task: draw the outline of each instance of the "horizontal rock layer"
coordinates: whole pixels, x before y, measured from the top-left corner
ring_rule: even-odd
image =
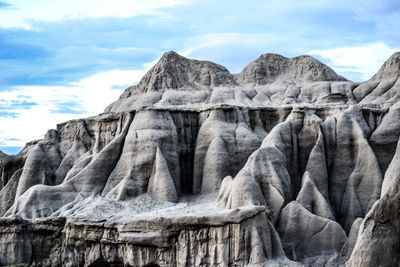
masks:
[[[0,245],[2,253],[0,260],[1,265],[13,264],[18,258],[20,264],[28,264],[32,266],[181,266],[241,266],[249,264],[262,264],[267,256],[278,258],[283,263],[290,263],[285,257],[279,246],[275,247],[270,244],[279,240],[276,232],[268,225],[264,207],[245,207],[240,210],[224,212],[212,215],[213,221],[190,220],[192,218],[183,216],[174,218],[174,222],[165,222],[158,220],[161,224],[152,229],[151,225],[156,225],[158,221],[125,221],[124,224],[114,223],[79,221],[72,221],[61,218],[42,220],[32,222],[18,219],[0,219]],[[141,224],[140,231],[136,228]]]

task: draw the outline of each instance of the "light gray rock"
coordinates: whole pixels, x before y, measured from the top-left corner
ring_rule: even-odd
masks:
[[[350,257],[354,248],[358,238],[359,232],[363,219],[361,218],[357,218],[354,222],[351,228],[348,238],[341,251],[340,256],[339,263],[344,265],[345,263]]]
[[[372,80],[381,80],[391,78],[399,77],[400,75],[400,52],[395,52],[383,65],[379,70],[371,79]]]
[[[343,81],[347,80],[338,75],[331,69],[314,58],[307,56],[301,56],[293,58],[287,58],[280,55],[267,53],[262,55],[254,61],[247,65],[237,78],[240,83],[251,83],[262,84],[271,83],[279,79],[283,80],[296,81]]]
[[[29,143],[25,146],[23,150],[16,155],[8,155],[0,151],[0,159],[1,183],[0,188],[3,188],[8,182],[15,172],[23,167],[25,163],[26,157],[29,151],[37,141],[36,141]]]
[[[305,172],[303,179],[302,186],[300,191],[297,196],[296,201],[302,205],[306,209],[310,212],[318,216],[332,220],[334,220],[334,216],[333,216],[330,208],[326,200],[315,185],[308,172]]]
[[[204,161],[203,177],[202,182],[202,187],[201,192],[206,193],[215,192],[219,190],[222,180],[225,176],[229,175],[229,163],[230,161],[225,142],[221,137],[217,136],[211,142],[208,148]]]
[[[276,262],[289,263],[280,246],[279,238],[272,225],[268,224],[263,207],[256,207],[252,206],[234,210],[215,210],[208,214],[208,219],[194,218],[190,211],[183,211],[172,216],[143,219],[139,221],[99,222],[92,222],[77,220],[70,220],[50,219],[43,221],[22,221],[6,219],[0,220],[0,245],[8,254],[0,254],[1,264],[30,263],[38,265],[91,266],[95,263],[104,265],[129,266],[144,266],[154,264],[161,266],[196,266],[200,265],[211,266],[219,266],[232,265],[244,266],[249,264],[258,265],[264,262],[266,258],[275,258]],[[37,253],[37,248],[40,244],[40,240],[46,244],[41,247],[43,253]],[[157,229],[150,229],[155,225]]]
[[[15,172],[14,172],[13,176],[9,179],[7,184],[2,188],[0,192],[0,196],[1,206],[0,215],[3,216],[9,208],[13,205],[20,178],[22,173],[22,169],[20,169]]]
[[[372,134],[369,139],[369,141],[376,155],[381,168],[383,174],[385,173],[395,153],[397,143],[399,139],[400,135],[400,104],[398,103],[391,107],[385,116],[378,115],[375,120],[377,125],[376,129]]]
[[[325,143],[324,139],[328,139],[323,133],[321,129],[318,132],[318,137],[317,141],[311,151],[306,165],[306,172],[310,175],[311,181],[315,186],[319,193],[324,197],[328,205],[329,203],[329,183],[328,164],[326,152],[325,147]],[[304,178],[305,173],[302,178]]]
[[[338,255],[338,254],[347,240],[347,236],[341,226],[337,223],[328,219],[317,216],[309,212],[302,206],[298,202],[294,201],[289,203],[282,211],[278,229],[282,240],[282,244],[286,254],[291,260],[300,260],[304,258],[319,256],[330,258],[334,255]]]
[[[210,62],[187,59],[173,52],[169,52],[164,54],[160,60],[143,78],[138,85],[127,88],[118,100],[106,108],[105,112],[119,112],[153,106],[167,108],[172,106],[179,107],[196,108],[205,106],[213,107],[217,104],[237,105],[250,107],[305,103],[327,106],[334,105],[348,105],[360,103],[364,105],[391,105],[397,102],[400,92],[400,84],[397,80],[398,75],[398,53],[394,54],[384,65],[378,74],[368,81],[363,83],[354,83],[336,74],[332,69],[310,56],[301,56],[293,58],[288,58],[274,54],[264,54],[246,66],[239,74],[233,75],[221,66]]]
[[[42,166],[43,164],[43,159],[46,155],[39,144],[37,144],[29,153],[27,162],[26,166],[23,170],[21,182],[18,186],[16,194],[16,199],[20,196],[28,189],[32,186],[36,184],[52,184],[51,174],[51,169],[46,166]],[[47,165],[48,161],[47,159],[46,163]]]
[[[130,102],[136,106],[152,105],[161,100],[161,94],[159,92],[164,92],[169,89],[179,89],[183,91],[195,89],[196,90],[207,89],[211,87],[217,87],[223,85],[229,85],[233,83],[233,77],[225,67],[211,62],[194,60],[190,60],[179,55],[172,51],[164,54],[156,65],[151,68],[148,72],[141,80],[138,85],[130,87],[121,95],[121,99],[133,97],[135,100]],[[106,108],[106,112],[113,111],[122,111],[120,107],[123,101],[118,101]],[[177,97],[166,96],[163,102],[169,103],[174,102]],[[201,93],[200,96],[196,95],[195,97],[200,97],[200,100],[204,99],[204,93]],[[141,95],[137,96],[142,93],[152,93]],[[166,98],[170,100],[165,101]],[[195,103],[200,101],[193,101]],[[143,99],[148,99],[147,101]]]
[[[21,263],[27,264],[31,261],[32,253],[32,246],[31,242],[26,242],[29,236],[19,224],[19,222],[9,220],[5,223],[1,222],[1,228],[0,255],[0,264],[3,266],[8,266]]]
[[[117,163],[113,166],[113,170],[107,178],[107,182],[102,190],[102,195],[115,196],[116,191],[110,192],[121,182],[129,186],[123,194],[127,197],[134,197],[146,192],[150,178],[154,172],[154,166],[157,162],[156,157],[157,150],[160,150],[167,163],[168,169],[163,168],[163,172],[169,171],[173,181],[177,194],[180,194],[181,185],[178,150],[178,137],[176,127],[169,112],[147,111],[143,110],[136,113],[134,118],[129,128],[122,151]]]
[[[78,125],[71,125],[67,124],[64,128],[65,130],[60,135],[64,137],[60,143],[59,147],[60,153],[63,158],[60,164],[55,172],[55,184],[60,184],[65,178],[67,174],[71,169],[74,165],[78,158],[79,158],[89,150],[92,144],[93,140],[92,135],[91,137],[87,130],[84,122],[79,122]],[[71,130],[68,129],[71,128]]]
[[[364,219],[361,225],[356,243],[350,259],[347,263],[348,266],[398,266],[400,263],[400,241],[399,236],[400,226],[399,213],[400,209],[399,205],[400,201],[400,181],[399,177],[400,155],[400,145],[397,145],[396,153],[385,175],[384,184],[382,188],[381,198],[376,202]]]
[[[242,168],[250,154],[258,148],[261,142],[257,134],[252,131],[250,127],[249,122],[246,118],[245,111],[238,109],[215,109],[210,112],[205,120],[200,127],[196,142],[196,147],[194,157],[193,184],[193,193],[201,193],[218,192],[221,181],[227,175],[234,176]]]
[[[150,178],[148,183],[147,192],[151,195],[160,200],[165,201],[177,202],[178,198],[174,182],[169,172],[167,164],[162,153],[158,147],[157,150],[154,164],[153,165],[153,172]]]
[[[368,143],[367,139],[371,132],[361,113],[361,110],[355,107],[352,107],[340,114],[337,120],[336,129],[336,144],[335,155],[331,166],[330,181],[329,187],[331,187],[330,202],[335,212],[335,216],[339,223],[343,225],[346,232],[349,232],[352,224],[356,218],[365,216],[376,200],[379,199],[381,185],[383,180],[377,159],[372,149]]]
[[[113,170],[118,161],[119,160],[127,133],[132,120],[131,114],[127,114],[128,118],[120,134],[96,154],[92,158],[91,162],[84,168],[78,173],[68,181],[72,184],[75,190],[76,191],[86,196],[88,196],[101,193],[106,183],[109,176]]]

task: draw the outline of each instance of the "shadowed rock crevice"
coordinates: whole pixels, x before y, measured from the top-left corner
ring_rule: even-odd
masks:
[[[195,112],[188,112],[184,113],[178,112],[171,112],[171,116],[176,128],[178,140],[178,149],[180,172],[181,181],[180,182],[181,186],[181,190],[183,194],[193,194],[193,176],[195,161],[194,163],[194,158],[196,146],[196,141],[198,134],[200,125],[199,120],[199,113]]]

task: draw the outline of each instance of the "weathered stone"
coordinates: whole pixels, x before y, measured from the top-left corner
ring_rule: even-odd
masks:
[[[99,116],[66,122],[49,131],[43,139],[31,142],[17,155],[11,156],[0,152],[0,265],[27,264],[34,266],[299,266],[342,266],[346,261],[349,266],[398,266],[400,261],[399,210],[400,126],[399,122],[400,70],[399,53],[395,53],[372,79],[363,83],[348,81],[314,58],[307,56],[288,58],[273,54],[264,54],[244,68],[240,74],[232,75],[225,67],[209,62],[188,59],[170,51],[148,72],[138,84],[129,88]]]

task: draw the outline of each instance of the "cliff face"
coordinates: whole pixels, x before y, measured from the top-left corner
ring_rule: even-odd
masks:
[[[16,264],[82,266],[257,266],[265,264],[331,266],[345,265],[346,260],[349,266],[391,266],[399,264],[398,168],[400,127],[399,116],[398,54],[393,55],[372,79],[364,83],[355,83],[348,81],[314,58],[306,56],[287,58],[273,54],[264,54],[244,68],[241,73],[232,76],[226,68],[216,64],[184,58],[170,51],[145,75],[138,85],[130,87],[99,116],[66,122],[58,125],[56,130],[49,130],[44,139],[28,143],[22,152],[14,156],[0,154],[1,183],[0,202],[0,265]],[[382,244],[390,244],[384,254],[380,253]]]

